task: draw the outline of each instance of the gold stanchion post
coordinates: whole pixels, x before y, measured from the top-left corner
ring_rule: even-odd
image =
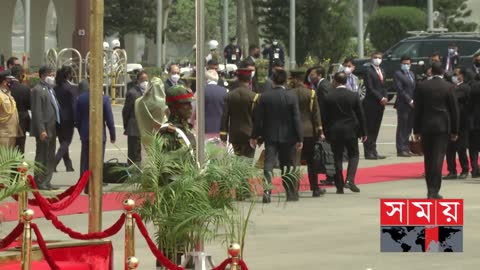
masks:
[[[129,262],[129,258],[134,258],[135,254],[134,230],[135,229],[134,224],[134,222],[132,214],[135,206],[135,202],[131,199],[128,199],[124,201],[124,208],[126,216],[125,229],[125,262]],[[130,268],[129,263],[128,263],[127,263],[125,267],[126,270],[132,269],[136,269],[136,267],[134,268]]]
[[[24,224],[23,238],[22,242],[21,259],[21,270],[30,270],[31,268],[31,250],[32,246],[31,239],[31,219],[32,221],[34,215],[34,211],[30,209],[26,209],[23,213],[23,217],[22,217]]]
[[[139,264],[139,260],[135,257],[129,257],[127,260],[127,262],[128,270],[133,270],[137,269],[137,268]]]
[[[239,270],[238,261],[239,263],[239,255],[241,250],[241,246],[239,244],[235,243],[229,245],[228,252],[231,257],[232,257],[232,261],[230,265],[230,270]]]
[[[18,194],[18,219],[21,223],[24,215],[24,211],[27,209],[28,205],[28,195],[27,191],[24,191]],[[17,169],[20,174],[19,176],[21,181],[24,185],[29,186],[28,179],[27,180],[28,164],[24,161],[18,169]]]

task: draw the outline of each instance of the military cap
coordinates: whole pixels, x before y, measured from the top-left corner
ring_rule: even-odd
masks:
[[[2,82],[7,79],[14,79],[16,78],[12,76],[10,70],[5,70],[1,72],[0,73],[0,82]]]
[[[193,92],[182,85],[176,85],[169,88],[165,91],[166,93],[166,101],[167,105],[172,105],[178,103],[189,103],[193,101],[194,96]]]
[[[237,68],[236,74],[238,75],[242,75],[251,76],[251,75],[253,71],[252,69],[246,68],[239,68],[238,70]]]

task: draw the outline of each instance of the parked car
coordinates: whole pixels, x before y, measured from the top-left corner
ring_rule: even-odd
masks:
[[[419,75],[423,73],[425,68],[425,64],[429,64],[429,58],[434,52],[438,52],[443,56],[447,54],[448,45],[452,43],[458,45],[459,61],[460,66],[470,67],[472,64],[472,58],[474,54],[480,51],[480,33],[453,33],[412,32],[414,36],[403,39],[386,51],[383,56],[383,60],[381,66],[384,70],[386,74],[386,84],[389,95],[389,101],[396,94],[393,88],[393,73],[400,68],[400,58],[404,55],[409,55],[412,59],[412,70],[415,74]],[[355,60],[356,67],[354,74],[363,79],[366,68],[370,65],[370,58]],[[366,90],[362,85],[362,91]]]

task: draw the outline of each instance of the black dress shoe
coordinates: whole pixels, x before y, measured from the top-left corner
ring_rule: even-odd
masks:
[[[326,192],[326,190],[321,188],[320,188],[313,190],[312,197],[319,197],[325,194]]]
[[[75,171],[73,167],[67,167],[66,170],[68,172],[74,172]]]
[[[263,197],[262,200],[263,203],[271,203],[271,195],[270,191],[264,191]]]
[[[342,189],[337,189],[336,192],[336,194],[344,194],[344,190]]]
[[[40,190],[50,190],[50,188],[48,186],[44,185],[37,185],[37,189]]]
[[[480,174],[477,172],[472,172],[471,175],[472,178],[479,178],[480,176]]]
[[[468,172],[462,172],[459,176],[458,178],[461,179],[466,179],[468,176]]]
[[[297,201],[299,200],[299,196],[293,193],[289,194],[287,194],[287,198],[286,201]]]
[[[52,186],[51,184],[46,185],[48,186],[49,190],[59,190],[60,188]]]
[[[353,192],[357,193],[361,191],[360,190],[355,184],[348,182],[346,182],[344,186],[344,188],[348,188],[349,189]]]
[[[452,173],[450,173],[442,178],[445,180],[453,180],[457,179],[457,175]]]
[[[400,157],[411,157],[410,153],[403,151],[405,152],[401,152],[397,153],[397,156]]]
[[[376,155],[376,158],[379,159],[377,160],[386,159],[386,156],[378,155]]]
[[[437,193],[438,194],[428,194],[427,197],[429,199],[443,199],[443,195],[442,197],[441,195]]]
[[[378,159],[377,156],[371,155],[365,155],[365,159],[368,160],[377,160]]]
[[[320,184],[326,186],[330,186],[335,185],[335,183],[334,179],[328,178],[326,180],[322,180],[321,179]]]

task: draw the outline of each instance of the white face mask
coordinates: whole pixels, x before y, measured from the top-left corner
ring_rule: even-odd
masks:
[[[171,82],[177,83],[179,81],[180,77],[180,75],[178,74],[174,74],[169,78],[173,81]]]
[[[376,58],[374,58],[373,61],[372,61],[375,66],[380,66],[381,62],[382,64],[382,59]]]
[[[451,81],[452,79],[452,83],[457,84],[459,84],[460,81],[458,77],[456,76],[452,76]]]
[[[279,42],[275,41],[272,43],[274,46],[278,45],[278,43]]]
[[[139,86],[141,88],[144,90],[147,90],[149,83],[148,85],[148,81],[144,81],[140,83]]]
[[[350,67],[345,67],[343,71],[348,75],[350,75],[352,73],[353,69]]]
[[[51,76],[47,76],[45,79],[45,83],[46,83],[51,86],[55,86],[55,77]]]

